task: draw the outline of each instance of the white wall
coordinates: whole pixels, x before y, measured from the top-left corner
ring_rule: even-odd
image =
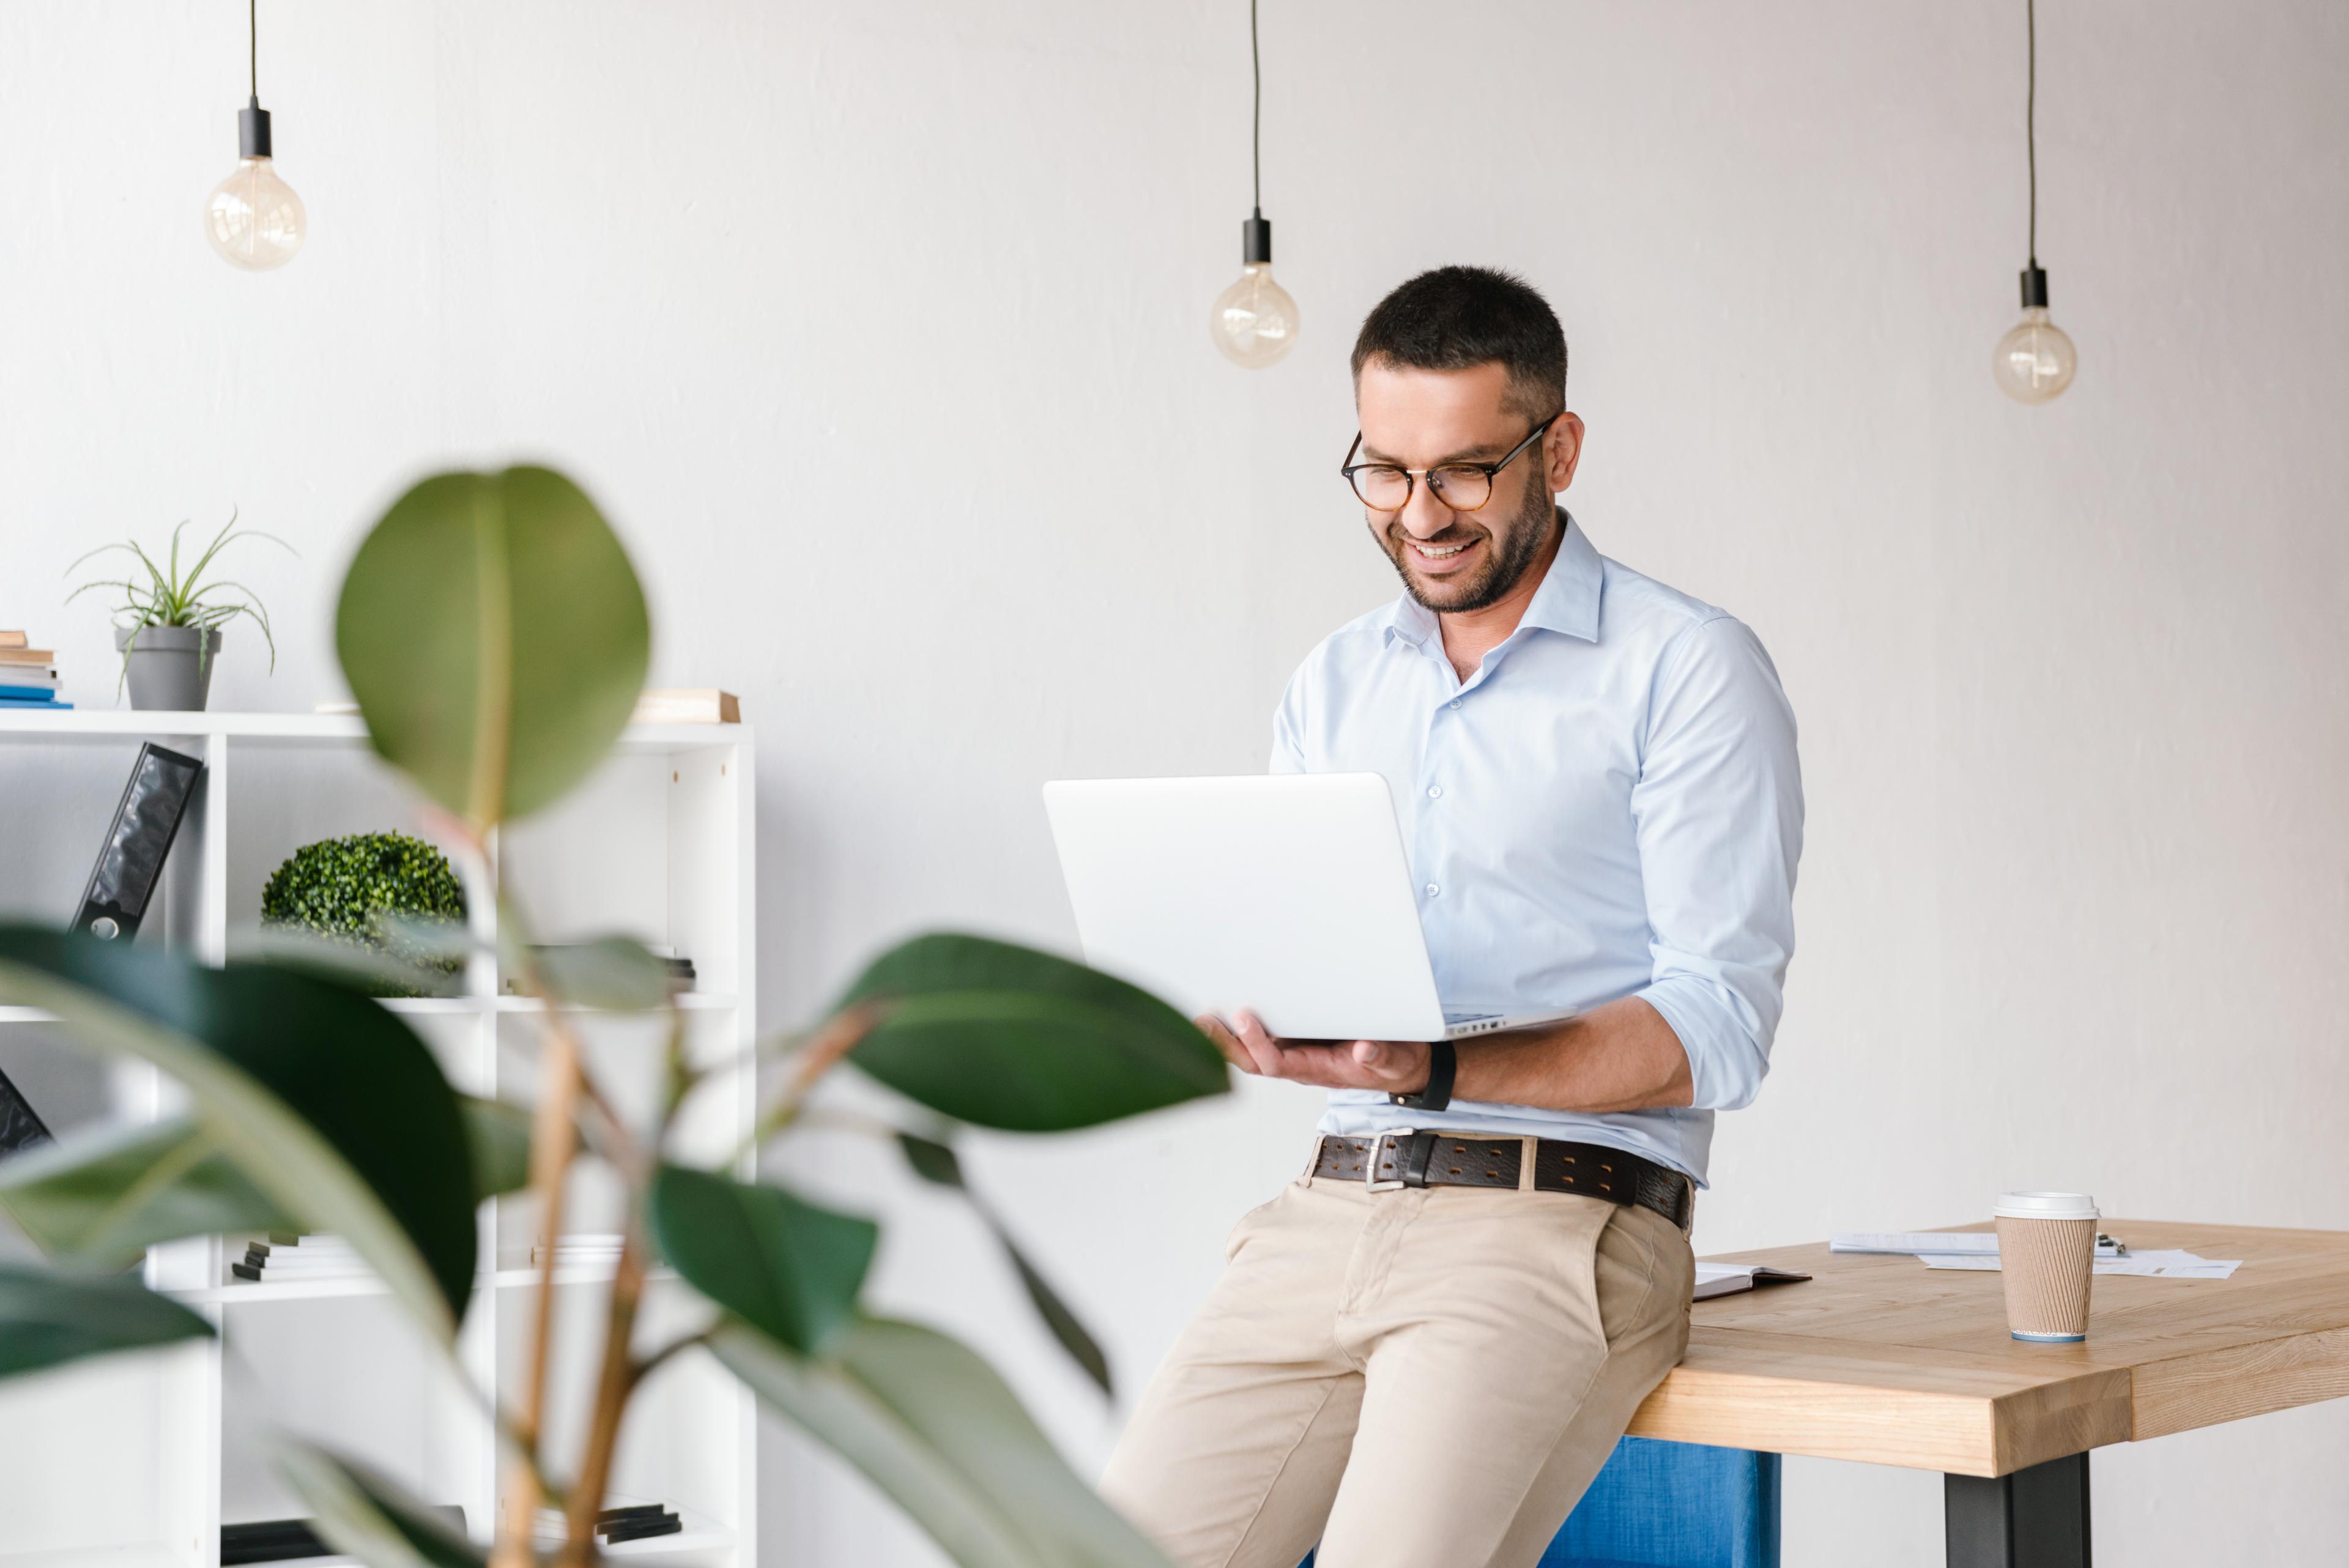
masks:
[[[1756,1107],[1725,1118],[1698,1241],[1708,1251],[1980,1217],[2002,1185],[2083,1186],[2116,1214],[2349,1227],[2341,1018],[2348,1001],[2348,549],[2342,538],[2349,14],[2328,3],[2050,5],[2042,23],[2042,255],[2085,368],[2066,398],[2033,411],[1992,390],[1988,349],[2012,318],[2023,241],[2021,4],[1649,6],[1268,0],[1266,200],[1306,332],[1290,361],[1257,376],[1226,367],[1205,340],[1206,304],[1233,274],[1247,193],[1245,7],[1241,3],[274,4],[264,8],[264,92],[314,237],[281,275],[234,274],[198,237],[201,198],[231,163],[243,69],[239,6],[12,0],[0,8],[0,141],[13,150],[0,246],[0,621],[61,647],[77,701],[111,700],[102,614],[60,605],[59,572],[89,545],[237,508],[303,551],[242,563],[279,614],[278,670],[233,630],[214,705],[298,709],[335,694],[330,595],[360,528],[427,466],[540,456],[579,474],[622,527],[655,597],[660,681],[733,688],[761,731],[762,981],[771,1024],[803,1019],[876,943],[939,923],[1070,940],[1036,786],[1056,774],[1252,769],[1285,674],[1322,631],[1392,591],[1331,471],[1351,432],[1343,358],[1361,313],[1413,269],[1463,259],[1522,268],[1562,312],[1591,443],[1571,504],[1602,549],[1745,617],[1774,651],[1802,722],[1811,829],[1779,1071]],[[989,1146],[977,1168],[1105,1334],[1131,1391],[1213,1278],[1224,1226],[1302,1158],[1308,1098],[1276,1091],[1060,1144]],[[2112,1562],[2328,1560],[2349,1524],[2347,1405],[2101,1454],[2095,1535]],[[885,1296],[986,1343],[1084,1464],[1115,1425],[1022,1317],[1007,1274],[949,1209],[891,1185]],[[1938,1562],[1939,1484],[1930,1476],[1796,1460],[1787,1469],[1789,1563]],[[767,1540],[779,1562],[919,1561],[886,1514],[788,1456],[773,1465]]]

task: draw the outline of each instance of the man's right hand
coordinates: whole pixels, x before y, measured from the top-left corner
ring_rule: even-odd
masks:
[[[1364,1089],[1384,1094],[1413,1094],[1425,1086],[1430,1070],[1430,1047],[1420,1042],[1286,1042],[1271,1035],[1256,1014],[1242,1010],[1228,1023],[1212,1014],[1195,1021],[1227,1060],[1243,1073],[1333,1088]]]

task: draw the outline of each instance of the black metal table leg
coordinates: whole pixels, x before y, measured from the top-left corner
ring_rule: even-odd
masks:
[[[1945,1533],[1947,1568],[2090,1568],[2089,1455],[2085,1451],[1992,1479],[1945,1474]]]

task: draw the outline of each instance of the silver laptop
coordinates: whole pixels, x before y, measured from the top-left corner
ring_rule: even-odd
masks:
[[[1044,798],[1087,962],[1150,990],[1192,1015],[1253,1010],[1276,1036],[1314,1040],[1450,1040],[1565,1019],[1573,1010],[1506,1012],[1444,1003],[1437,992],[1392,797],[1381,774],[1347,774],[1142,780],[1057,781],[1044,785]]]

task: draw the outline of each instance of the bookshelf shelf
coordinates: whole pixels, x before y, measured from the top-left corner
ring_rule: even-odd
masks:
[[[168,1291],[173,1298],[191,1305],[230,1306],[280,1303],[311,1300],[384,1296],[388,1289],[373,1274],[354,1275],[277,1282],[240,1281],[235,1283]],[[534,1288],[538,1272],[532,1267],[502,1268],[475,1282],[476,1294],[490,1286],[503,1292]],[[614,1274],[612,1267],[565,1265],[558,1268],[552,1282],[558,1288],[607,1283]],[[657,1267],[647,1271],[647,1281],[676,1281],[678,1276],[671,1270]]]
[[[674,999],[678,1007],[684,1012],[722,1012],[738,1006],[738,999],[730,993],[692,992],[682,993]],[[540,998],[532,996],[504,995],[493,999],[496,1011],[506,1013],[529,1014],[545,1012],[545,1002]],[[593,1014],[602,1010],[582,1007],[570,1007],[564,1011]]]
[[[415,998],[381,998],[381,1004],[392,1012],[419,1016],[460,1016],[481,1012],[481,1000],[470,996]]]
[[[476,1538],[487,1539],[501,1480],[489,1419],[370,1275],[222,1283],[243,1242],[202,1237],[150,1250],[147,1281],[213,1319],[220,1339],[0,1383],[0,1471],[18,1496],[0,1531],[1,1568],[217,1568],[221,1521],[305,1514],[247,1434],[273,1420],[375,1465],[433,1502],[460,1504]],[[704,989],[681,995],[698,1061],[743,1060],[754,1044],[753,735],[740,724],[631,725],[604,767],[569,801],[501,835],[486,863],[457,865],[485,952],[467,969],[461,995],[384,1000],[424,1041],[462,1092],[528,1097],[540,1000],[506,993],[492,952],[501,890],[535,917],[531,940],[558,942],[623,931],[693,959]],[[301,844],[352,832],[425,827],[415,800],[373,754],[360,720],[338,715],[0,711],[0,756],[42,784],[0,830],[16,918],[62,919],[96,835],[73,820],[88,796],[110,802],[139,742],[151,739],[207,764],[140,938],[222,962],[235,932],[254,923],[266,876]],[[672,1568],[755,1568],[757,1417],[752,1397],[713,1365],[688,1354],[666,1366],[643,1389],[645,1442],[623,1442],[612,1490],[678,1509],[687,1531],[605,1549],[609,1557]],[[525,1199],[483,1206],[481,1268],[457,1353],[472,1383],[514,1399],[537,1271],[524,1265],[533,1233]],[[593,1287],[610,1281],[609,1261],[558,1266],[556,1386],[587,1386],[599,1345]],[[753,1074],[720,1073],[696,1097],[701,1143],[722,1153],[738,1146],[755,1117]],[[578,1010],[583,1042],[617,1064],[638,1058],[657,1018]],[[152,1119],[178,1108],[178,1089],[151,1070],[131,1065],[112,1077],[119,1115]],[[646,1334],[670,1333],[695,1304],[670,1271],[652,1271]],[[619,1228],[588,1172],[571,1220],[579,1231]],[[4,1007],[0,1025],[54,1023],[43,1009]],[[576,1438],[551,1430],[552,1452]]]

